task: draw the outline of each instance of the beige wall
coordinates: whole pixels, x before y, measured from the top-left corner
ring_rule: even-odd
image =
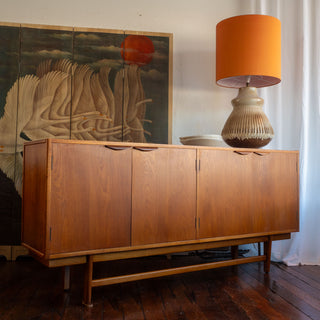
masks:
[[[72,0],[1,0],[0,21],[5,22],[27,23],[40,24],[112,29],[146,31],[173,33],[173,115],[172,142],[179,145],[179,136],[206,134],[219,134],[226,119],[231,110],[230,100],[236,96],[237,92],[233,89],[226,89],[218,87],[215,83],[215,26],[220,20],[234,15],[250,13],[252,0],[163,0],[159,1],[151,0]]]

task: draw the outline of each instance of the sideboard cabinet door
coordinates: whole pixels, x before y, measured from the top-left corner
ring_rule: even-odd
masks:
[[[198,197],[198,215],[200,222],[198,229],[198,238],[207,238],[249,234],[287,232],[298,231],[298,152],[275,152],[269,151],[249,152],[241,152],[233,150],[217,150],[199,149],[200,163]]]
[[[26,244],[41,254],[44,255],[49,237],[47,237],[47,227],[46,223],[47,219],[46,215],[47,201],[47,143],[37,143],[28,146],[27,152],[24,152],[23,162],[24,160],[23,181],[23,199],[22,197],[23,204],[22,227],[22,242]]]
[[[51,231],[50,254],[83,251],[113,247],[130,246],[131,201],[131,172],[132,150],[126,147],[121,150],[114,150],[103,145],[66,143],[52,143],[52,151],[51,188],[49,203],[50,213],[48,218]]]
[[[196,149],[162,148],[138,150],[138,149],[133,150],[132,202],[132,245],[138,245],[195,239],[196,195],[196,170],[195,166],[196,154]]]

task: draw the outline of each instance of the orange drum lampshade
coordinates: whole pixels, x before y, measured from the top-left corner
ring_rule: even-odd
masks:
[[[281,21],[274,17],[265,15],[257,15],[251,14],[232,17],[219,22],[216,27],[216,81],[219,86],[238,88],[245,87],[249,76],[250,86],[255,87],[262,87],[274,85],[281,81]]]

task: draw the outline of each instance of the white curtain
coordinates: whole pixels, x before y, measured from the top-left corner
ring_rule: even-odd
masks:
[[[289,265],[307,264],[320,265],[320,18],[320,0],[252,0],[252,13],[265,14],[277,17],[281,20],[282,34],[282,79],[281,84],[275,86],[262,89],[259,94],[265,99],[265,111],[273,126],[275,133],[275,137],[268,148],[300,151],[300,232],[293,235],[291,240],[273,242],[272,259],[284,262]]]

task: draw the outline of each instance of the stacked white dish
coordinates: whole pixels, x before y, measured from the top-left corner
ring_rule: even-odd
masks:
[[[217,147],[227,147],[227,146],[220,135],[200,135],[196,136],[192,136],[180,137],[180,142],[184,145],[206,146]]]

